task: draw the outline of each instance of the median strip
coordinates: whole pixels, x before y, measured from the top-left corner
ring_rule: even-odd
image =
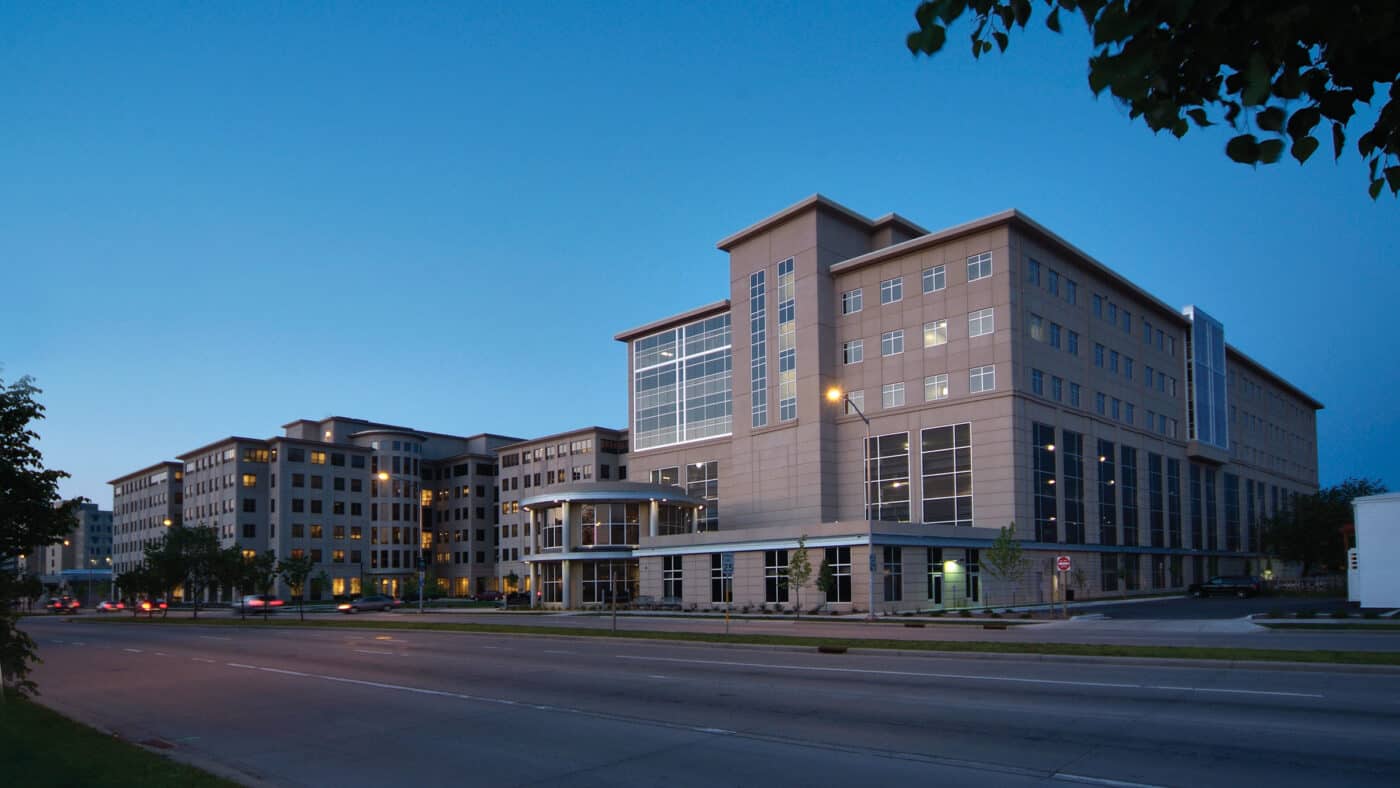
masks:
[[[843,637],[839,638],[792,635],[741,634],[645,630],[610,631],[605,629],[483,623],[455,623],[416,621],[314,621],[279,620],[243,623],[237,620],[201,619],[171,619],[159,620],[118,618],[114,619],[91,619],[84,623],[136,626],[207,626],[258,629],[326,629],[422,631],[553,637],[580,637],[822,648],[825,652],[843,648],[931,652],[1165,659],[1222,661],[1400,666],[1400,652],[1341,650],[1304,650],[1187,646],[1151,646],[1068,643],[924,640]]]

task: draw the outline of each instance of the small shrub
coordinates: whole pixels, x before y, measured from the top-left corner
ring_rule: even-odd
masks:
[[[1019,618],[1028,619],[1032,617],[1032,614],[1029,612],[1024,612],[1019,614]]]
[[[1284,611],[1276,609],[1270,611],[1267,615],[1268,618],[1274,619],[1278,619],[1287,618],[1288,614]]]
[[[911,611],[905,611],[898,614],[904,617],[909,617],[914,615],[915,614]]]
[[[1003,617],[1001,613],[992,612],[988,614],[992,618],[999,619]]]
[[[968,618],[972,616],[972,612],[967,609],[962,609],[958,611],[960,617]]]
[[[940,617],[944,615],[945,611],[941,610],[931,610],[926,613],[927,616]]]

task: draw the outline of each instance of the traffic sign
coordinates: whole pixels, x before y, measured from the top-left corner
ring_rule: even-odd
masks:
[[[1055,564],[1058,571],[1063,572],[1068,572],[1071,568],[1071,560],[1069,556],[1065,555],[1061,555],[1056,558]]]
[[[727,579],[733,577],[734,573],[734,554],[731,552],[721,553],[721,564],[722,576]]]

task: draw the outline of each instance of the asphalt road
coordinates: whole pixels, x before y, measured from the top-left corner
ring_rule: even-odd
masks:
[[[1356,608],[1349,608],[1344,598],[1325,597],[1259,596],[1243,599],[1231,597],[1189,598],[1175,598],[1119,604],[1088,605],[1074,609],[1074,614],[1102,614],[1116,620],[1207,620],[1236,619],[1257,613],[1314,611],[1318,616],[1325,616],[1337,610],[1350,610],[1355,616]]]
[[[78,620],[27,619],[23,625],[39,642],[45,662],[34,670],[46,704],[129,738],[156,742],[250,782],[292,786],[477,785],[875,785],[895,780],[961,785],[1034,785],[1111,780],[1152,785],[1394,785],[1400,782],[1400,672],[1301,671],[1134,666],[1113,663],[855,654],[533,636],[95,624]]]

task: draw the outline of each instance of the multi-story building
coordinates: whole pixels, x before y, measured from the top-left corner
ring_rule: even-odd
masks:
[[[570,485],[585,489],[594,482],[626,481],[627,431],[592,426],[507,445],[498,449],[500,522],[493,532],[493,549],[497,554],[497,583],[493,588],[507,592],[534,590],[528,566],[533,553],[538,551],[528,510],[522,509],[521,499],[547,494]]]
[[[399,594],[412,587],[434,552],[434,527],[448,522],[469,533],[496,521],[494,501],[495,448],[519,439],[496,435],[457,436],[340,417],[319,420],[299,420],[283,425],[284,434],[266,439],[231,436],[179,455],[180,463],[165,463],[113,481],[115,500],[122,501],[145,490],[162,490],[172,477],[180,487],[173,496],[148,495],[130,502],[133,528],[116,535],[122,571],[141,561],[141,548],[165,526],[180,522],[192,527],[212,527],[225,547],[237,545],[248,558],[270,550],[278,558],[310,556],[315,565],[307,595],[311,598],[376,591]],[[466,561],[433,566],[435,584],[467,591],[470,578],[493,577],[492,565]],[[477,555],[465,539],[450,538],[436,548],[471,558]],[[462,503],[453,511],[444,505],[452,491],[438,483],[455,485]],[[157,497],[168,509],[152,510]],[[492,505],[480,499],[492,495]]]
[[[602,558],[580,551],[589,529],[570,491],[524,498],[532,519],[563,534],[537,554],[531,568],[563,606],[587,602],[591,561],[621,562],[643,593],[703,607],[724,601],[785,606],[796,602],[785,569],[802,536],[816,565],[830,564],[836,583],[828,602],[848,608],[931,609],[1050,599],[1061,579],[1081,594],[1178,588],[1213,573],[1259,569],[1258,522],[1317,485],[1316,411],[1322,404],[1225,342],[1223,326],[1199,308],[1173,309],[1020,212],[1010,211],[932,233],[895,214],[872,220],[816,195],[720,241],[730,260],[728,298],[617,335],[629,347],[630,475],[653,489],[614,492],[652,510],[650,523]],[[985,557],[1000,528],[1014,522],[1030,563],[1016,588],[996,577]],[[657,500],[676,514],[697,505],[695,521],[657,528]],[[1060,577],[1052,566],[1055,555],[1070,555],[1075,570]],[[802,601],[822,599],[809,587]]]
[[[109,481],[113,491],[112,526],[112,549],[113,569],[118,575],[134,568],[142,562],[145,546],[162,538],[166,528],[181,522],[183,506],[183,464],[166,460]]]
[[[84,602],[91,602],[94,595],[106,593],[109,588],[112,574],[112,552],[113,512],[101,509],[96,503],[81,503],[75,510],[72,530],[59,542],[39,548],[26,560],[27,570],[37,573],[44,584],[51,589],[61,590],[84,597]]]

